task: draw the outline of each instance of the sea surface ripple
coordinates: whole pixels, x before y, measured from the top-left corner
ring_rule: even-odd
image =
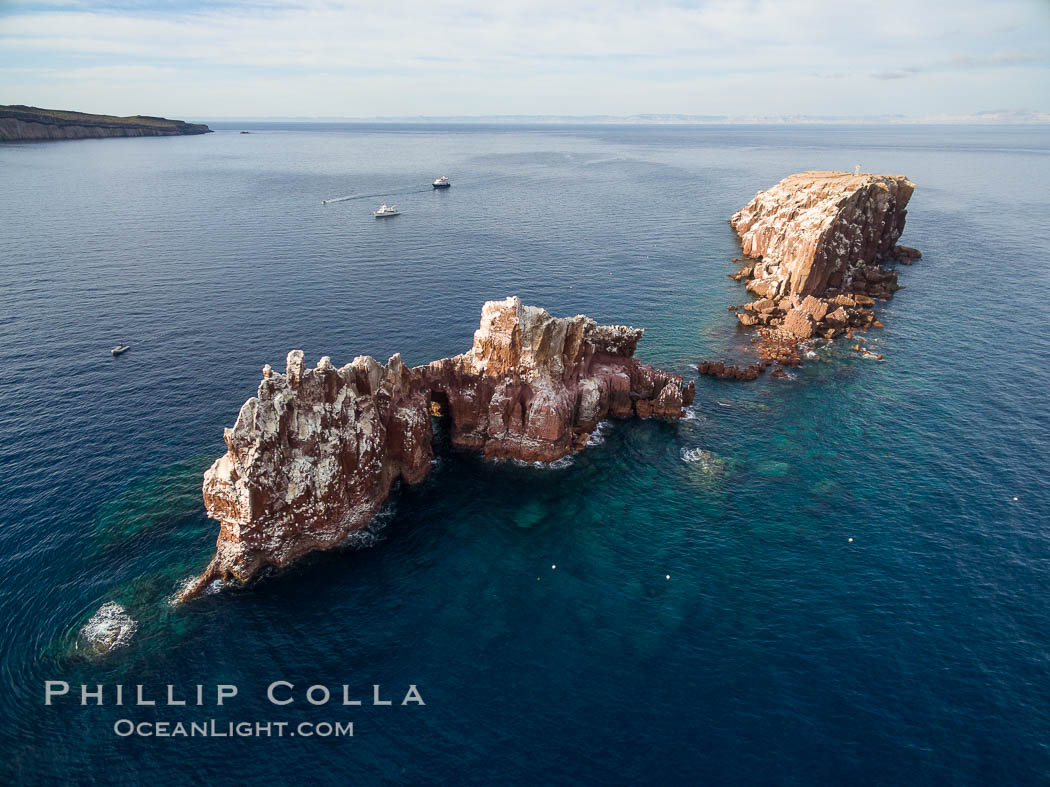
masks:
[[[1050,234],[1050,138],[1042,127],[544,127],[309,125],[218,125],[210,136],[0,145],[0,369],[0,681],[0,781],[175,784],[273,781],[276,773],[321,783],[1033,783],[1050,781],[1050,337]],[[855,167],[905,174],[918,185],[902,241],[925,252],[880,312],[879,364],[835,346],[785,380],[743,384],[700,378],[690,418],[679,423],[611,421],[588,449],[557,469],[485,462],[438,437],[438,461],[428,480],[395,493],[366,547],[318,555],[259,583],[173,608],[170,594],[209,559],[217,531],[200,504],[200,478],[267,362],[280,369],[290,348],[345,364],[361,353],[416,364],[467,350],[484,300],[515,294],[558,315],[578,314],[646,327],[639,356],[691,378],[698,359],[745,357],[749,346],[726,306],[747,300],[729,261],[740,249],[726,220],[759,190],[796,171]],[[52,678],[87,684],[239,684],[240,696],[224,708],[43,706],[43,682]],[[116,720],[354,720],[354,739],[121,739],[111,725]],[[417,683],[426,707],[270,705],[264,689],[277,679],[370,693],[373,682],[399,697]],[[78,656],[75,632],[104,601],[120,601],[141,624],[130,645],[99,661]],[[397,202],[403,215],[379,222],[370,213],[381,202]],[[441,173],[453,178],[447,192],[427,187]],[[122,340],[132,349],[116,359],[108,349]]]

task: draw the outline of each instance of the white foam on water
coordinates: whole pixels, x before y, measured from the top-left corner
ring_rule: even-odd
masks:
[[[717,478],[726,472],[726,461],[707,449],[697,448],[682,448],[681,457],[684,462],[697,466],[701,472],[713,478]]]
[[[138,623],[130,617],[123,606],[111,601],[103,604],[82,628],[80,633],[86,643],[86,647],[99,653],[109,652],[116,648],[126,646],[138,628]]]
[[[194,574],[187,577],[183,580],[171,594],[166,597],[167,604],[171,607],[175,607],[179,606],[183,603],[181,599],[184,592],[198,581],[199,575]],[[214,579],[205,586],[203,592],[204,595],[215,595],[221,592],[226,584],[220,579]]]
[[[380,541],[380,533],[372,529],[372,523],[365,529],[348,534],[342,543],[341,546],[351,549],[361,549],[373,547]]]
[[[385,531],[390,521],[394,518],[396,507],[388,502],[363,528],[349,533],[341,543],[340,547],[352,549],[361,549],[370,548],[381,542],[385,536]]]
[[[556,470],[568,468],[574,463],[574,456],[569,455],[550,462],[537,461],[531,462],[519,459],[512,459],[506,460],[520,467],[529,467],[542,470]]]
[[[705,462],[710,460],[712,452],[698,447],[689,449],[685,448],[681,449],[681,456],[682,460],[688,463]]]
[[[611,429],[612,425],[610,421],[604,420],[600,422],[589,436],[587,442],[587,446],[593,446],[602,444],[605,441],[607,432]]]

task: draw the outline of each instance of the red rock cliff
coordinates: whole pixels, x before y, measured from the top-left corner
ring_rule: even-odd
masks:
[[[905,225],[906,207],[916,186],[903,176],[817,171],[791,175],[771,188],[756,195],[746,207],[732,216],[730,223],[739,234],[743,252],[752,259],[732,278],[747,280],[747,290],[759,298],[736,309],[740,324],[762,328],[760,353],[765,361],[798,362],[794,344],[817,336],[827,338],[878,324],[871,309],[875,298],[886,297],[898,289],[897,272],[878,263],[895,258],[906,264],[922,256],[917,250],[896,245]]]
[[[437,361],[422,369],[433,392],[447,397],[452,423],[452,440],[457,445],[480,449],[489,458],[506,457],[534,461],[552,461],[571,452],[605,416],[679,417],[684,404],[692,400],[692,387],[683,390],[681,378],[652,368],[632,357],[643,330],[620,326],[600,326],[588,317],[555,318],[542,309],[523,305],[517,298],[485,303],[472,350],[462,355]]]
[[[750,257],[761,257],[761,263],[756,265],[749,289],[762,297],[821,295],[828,288],[839,288],[848,282],[857,269],[894,256],[895,245],[904,228],[907,204],[916,186],[901,175],[856,174],[843,172],[811,171],[789,176],[768,190],[760,193],[744,208],[731,217],[731,225],[739,233],[743,252]]]
[[[684,387],[681,377],[657,370],[632,357],[643,331],[623,326],[600,326],[587,317],[555,318],[545,311],[512,299],[486,303],[470,352],[409,370],[397,354],[384,366],[368,356],[336,369],[325,356],[313,370],[305,367],[301,350],[289,353],[284,375],[265,367],[257,395],[243,405],[233,428],[224,431],[228,451],[205,473],[203,492],[208,515],[221,522],[216,554],[204,573],[181,591],[180,599],[190,598],[214,579],[246,581],[267,566],[283,567],[309,551],[337,546],[351,533],[364,527],[385,501],[395,480],[416,483],[428,473],[432,460],[431,402],[446,405],[454,444],[482,450],[486,456],[550,462],[585,444],[588,435],[605,416],[678,417],[693,398],[693,382]]]

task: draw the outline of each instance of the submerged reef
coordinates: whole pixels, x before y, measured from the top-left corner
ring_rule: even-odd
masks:
[[[822,171],[810,171],[789,176],[771,188],[760,193],[730,219],[747,259],[734,279],[747,281],[746,289],[758,299],[733,309],[741,325],[760,329],[758,348],[763,368],[771,362],[799,365],[798,342],[822,337],[827,339],[880,325],[872,309],[876,298],[886,298],[898,289],[897,272],[879,264],[890,259],[908,265],[923,255],[917,250],[896,244],[904,229],[908,203],[916,186],[904,176]],[[708,366],[717,376],[727,376],[716,366]],[[740,379],[754,379],[748,376],[732,375]]]
[[[409,369],[396,354],[384,365],[365,355],[338,369],[324,356],[313,370],[305,366],[301,350],[289,352],[284,375],[266,365],[257,394],[243,405],[233,428],[224,431],[228,451],[204,474],[203,495],[208,514],[220,522],[216,554],[204,572],[184,587],[178,598],[190,599],[215,579],[245,582],[267,567],[284,567],[308,552],[335,547],[369,523],[397,480],[415,484],[428,474],[433,456],[431,413],[448,417],[452,444],[481,451],[485,457],[551,462],[583,448],[601,420],[607,417],[680,418],[693,397],[694,383],[647,365],[632,357],[643,330],[624,326],[604,326],[583,315],[559,319],[514,297],[485,303],[471,350],[463,354]]]

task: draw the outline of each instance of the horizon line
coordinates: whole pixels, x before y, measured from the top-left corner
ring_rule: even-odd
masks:
[[[897,115],[694,115],[671,113],[664,114],[608,115],[598,114],[582,115],[506,114],[482,115],[428,115],[424,114],[385,116],[296,115],[292,116],[272,115],[209,116],[202,114],[188,115],[196,120],[216,122],[300,122],[383,123],[439,123],[472,124],[497,123],[550,124],[578,123],[583,124],[706,125],[876,124],[923,125],[950,124],[999,125],[1035,125],[1050,124],[1050,113],[1021,110],[1000,110],[954,115],[945,114],[920,116]]]

